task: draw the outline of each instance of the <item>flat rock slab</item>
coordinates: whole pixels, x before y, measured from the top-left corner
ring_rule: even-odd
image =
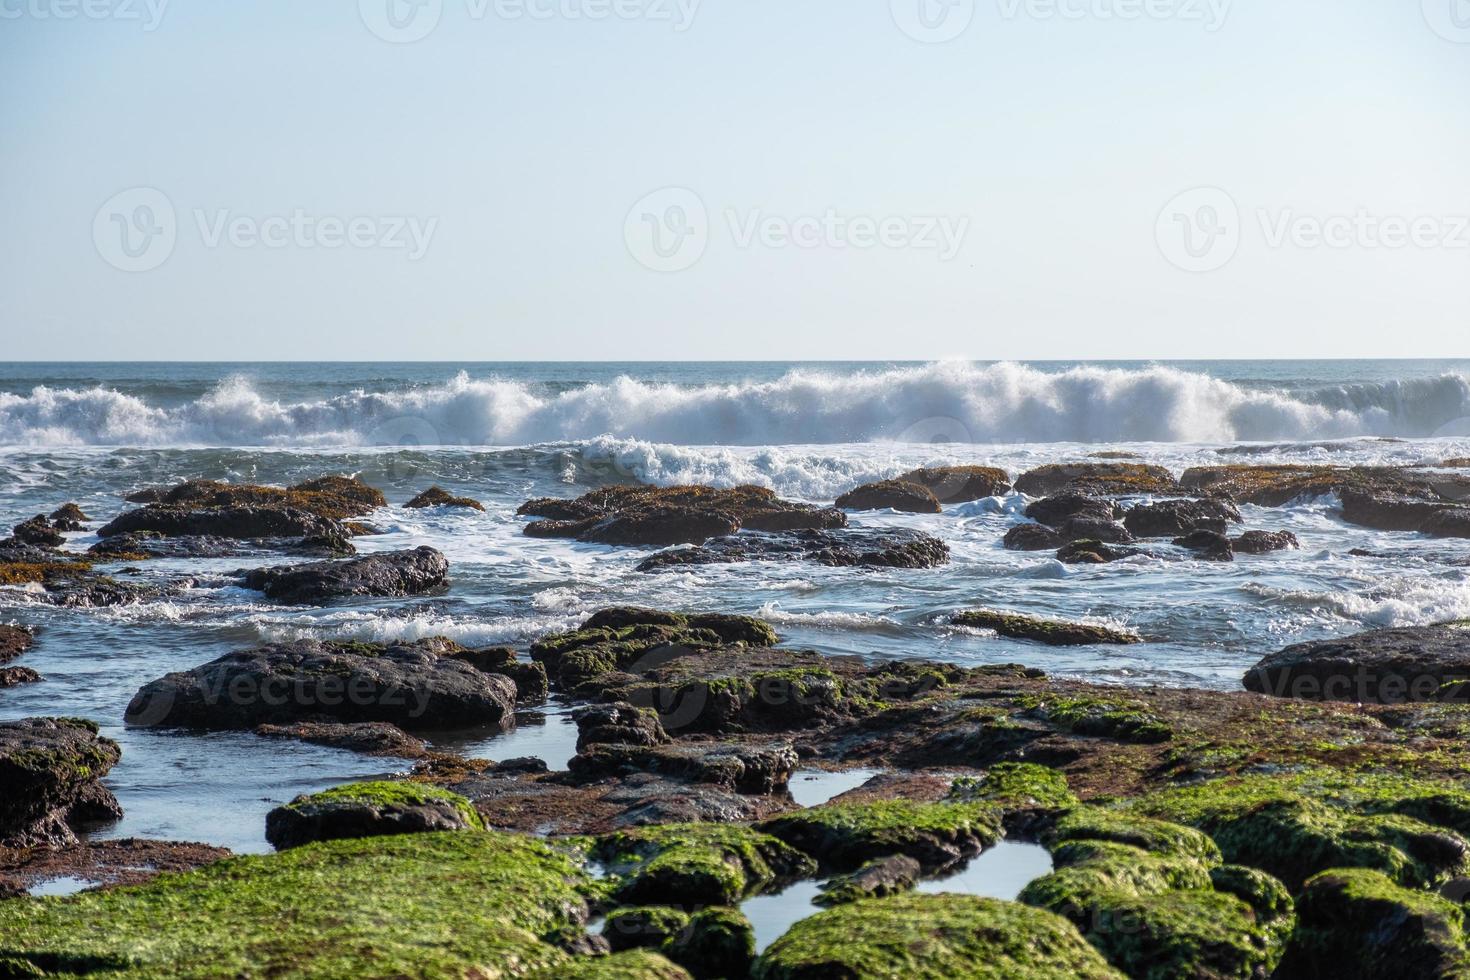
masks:
[[[50,847],[75,844],[74,827],[122,815],[114,797],[98,782],[118,761],[122,753],[116,743],[99,735],[96,724],[68,718],[30,718],[0,723],[0,846],[16,847],[39,846]]]
[[[65,878],[90,883],[89,888],[139,884],[161,873],[186,871],[232,856],[229,850],[202,844],[127,838],[117,840],[97,841],[58,850],[31,848],[16,850],[0,850],[0,898],[17,896],[49,881]]]
[[[387,722],[412,731],[513,724],[516,690],[510,678],[482,672],[460,660],[440,655],[434,640],[390,646],[305,640],[232,653],[192,670],[170,674],[144,686],[132,699],[125,716],[130,725],[241,731],[268,724],[289,724],[302,721]]]
[[[701,565],[759,561],[806,561],[833,567],[908,568],[933,568],[949,562],[949,548],[942,540],[920,532],[904,529],[848,528],[840,530],[807,530],[776,533],[744,533],[714,538],[701,546],[657,552],[639,564],[638,570],[647,572]]]
[[[250,570],[241,576],[241,582],[247,588],[262,591],[267,597],[290,603],[309,603],[356,596],[397,597],[424,594],[446,586],[449,564],[442,553],[427,545],[411,550],[376,554],[338,561],[327,561]]]
[[[1368,631],[1344,638],[1296,644],[1264,658],[1243,677],[1245,688],[1260,693],[1303,700],[1393,704],[1411,701],[1470,701],[1470,627],[1453,625]]]

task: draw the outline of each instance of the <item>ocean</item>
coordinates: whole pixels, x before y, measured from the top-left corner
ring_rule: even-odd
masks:
[[[1246,528],[1293,531],[1303,547],[1228,564],[1142,557],[1099,567],[1061,565],[1048,554],[1006,552],[999,542],[1025,505],[1018,495],[945,507],[943,515],[856,514],[854,524],[920,528],[947,541],[953,560],[937,570],[852,570],[794,563],[701,566],[654,576],[634,570],[643,551],[523,537],[515,508],[531,496],[572,496],[608,483],[763,485],[788,498],[824,503],[856,485],[934,463],[986,463],[1019,472],[1104,451],[1132,453],[1173,470],[1232,462],[1427,465],[1470,455],[1470,360],[1021,363],[68,363],[0,364],[0,519],[6,527],[71,500],[102,521],[126,509],[123,493],[194,477],[285,484],[329,473],[355,474],[384,492],[392,505],[372,518],[387,534],[357,539],[363,553],[430,543],[449,557],[453,586],[441,597],[282,607],[222,580],[242,558],[154,560],[140,573],[149,580],[199,576],[198,585],[164,601],[94,610],[55,609],[24,588],[0,589],[0,620],[36,625],[41,638],[22,662],[43,674],[43,682],[0,691],[0,718],[67,714],[95,719],[125,752],[108,781],[128,815],[101,836],[159,836],[264,851],[263,813],[297,793],[383,772],[389,761],[244,734],[188,734],[125,729],[122,708],[144,682],[253,644],[307,636],[383,640],[443,635],[469,645],[526,645],[613,602],[747,613],[766,617],[792,647],[887,658],[937,658],[967,665],[1014,662],[1102,682],[1234,689],[1256,659],[1291,642],[1470,616],[1470,572],[1463,543],[1346,526],[1327,497],[1280,508],[1243,507]],[[1125,648],[1051,649],[945,624],[950,613],[977,605],[1129,627],[1150,642]],[[552,702],[507,734],[455,733],[438,743],[487,759],[537,754],[562,767],[576,737],[563,705]],[[487,511],[402,509],[401,504],[433,483],[484,502]],[[96,537],[80,531],[66,547],[83,551]]]

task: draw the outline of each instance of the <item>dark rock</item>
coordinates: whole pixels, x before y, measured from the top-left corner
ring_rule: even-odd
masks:
[[[633,746],[653,746],[667,744],[672,741],[663,728],[655,712],[621,702],[588,706],[577,709],[573,714],[579,733],[576,748],[580,752],[592,745],[609,743]]]
[[[741,529],[768,531],[839,528],[846,526],[846,518],[839,510],[783,501],[767,489],[751,486],[724,490],[703,486],[683,486],[667,488],[615,486],[598,489],[574,500],[546,498],[529,501],[517,510],[520,515],[547,518],[527,525],[524,533],[534,537],[569,537],[588,542],[619,545],[653,545],[698,544],[712,537],[731,534]]]
[[[232,853],[225,849],[194,843],[125,838],[90,842],[57,850],[33,848],[6,851],[0,848],[0,900],[10,895],[19,896],[39,885],[62,878],[77,879],[100,887],[139,884],[160,874],[187,871],[229,857]]]
[[[1201,500],[1170,500],[1138,505],[1130,509],[1124,517],[1124,525],[1137,537],[1174,537],[1186,535],[1196,530],[1207,530],[1224,534],[1229,523],[1240,523],[1242,519],[1237,507],[1225,500],[1205,499]]]
[[[252,506],[189,508],[171,505],[151,505],[121,515],[97,531],[99,537],[106,538],[130,532],[154,532],[168,536],[199,536],[233,538],[300,538],[331,534],[335,522],[303,510],[287,506]]]
[[[1050,496],[1064,490],[1073,490],[1103,495],[1158,494],[1177,492],[1179,485],[1164,467],[1132,463],[1095,462],[1045,465],[1027,472],[1015,481],[1015,489],[1032,497]]]
[[[1102,520],[1090,517],[1079,516],[1067,519],[1057,530],[1062,541],[1095,540],[1113,544],[1124,544],[1131,543],[1135,540],[1133,536],[1123,524],[1112,520]]]
[[[1423,532],[1438,537],[1470,537],[1470,506],[1438,500],[1344,489],[1341,493],[1343,519],[1348,523],[1380,530]]]
[[[169,674],[144,686],[127,706],[126,720],[133,725],[225,730],[254,729],[263,724],[290,724],[302,721],[387,722],[408,730],[441,729],[513,724],[515,689],[509,678],[480,672],[462,661],[440,655],[429,641],[386,646],[368,643],[303,640],[232,653],[190,671]]]
[[[91,520],[75,502],[68,502],[57,509],[50,516],[53,526],[62,531],[82,531],[84,523]]]
[[[569,762],[569,770],[580,779],[600,779],[635,772],[647,772],[693,783],[711,784],[741,793],[770,794],[784,789],[800,760],[790,744],[762,746],[700,742],[669,745],[647,745],[599,743],[586,746]]]
[[[447,582],[448,564],[442,553],[428,546],[422,546],[413,550],[374,554],[345,560],[256,569],[245,572],[240,581],[245,587],[261,591],[269,598],[295,603],[313,602],[355,596],[397,597],[422,594],[442,588]]]
[[[343,749],[367,755],[417,759],[428,755],[428,745],[391,724],[381,722],[351,723],[300,722],[286,725],[262,725],[255,729],[255,734],[269,738],[290,738],[308,743]]]
[[[465,508],[481,511],[485,510],[484,506],[479,501],[466,497],[456,497],[437,486],[433,486],[406,502],[405,507],[414,509],[441,506]]]
[[[512,774],[543,774],[549,772],[549,766],[544,760],[537,757],[518,757],[501,761],[495,765],[493,770],[497,775]]]
[[[900,854],[894,854],[869,861],[853,872],[833,878],[822,885],[822,894],[815,900],[817,904],[828,906],[841,904],[866,898],[884,897],[910,890],[916,885],[922,873],[921,865],[913,858]]]
[[[1220,533],[1207,530],[1198,530],[1172,540],[1172,544],[1192,550],[1199,558],[1216,561],[1233,561],[1234,557],[1232,540]]]
[[[1072,518],[1089,518],[1100,521],[1113,521],[1120,515],[1112,501],[1078,491],[1067,491],[1058,493],[1033,502],[1025,510],[1025,516],[1048,526],[1056,527]]]
[[[1394,467],[1343,467],[1304,465],[1230,465],[1215,467],[1198,467],[1187,470],[1180,478],[1180,484],[1185,490],[1262,506],[1281,506],[1293,501],[1349,491],[1361,491],[1433,498],[1439,496],[1425,476]]]
[[[733,908],[714,906],[700,910],[690,917],[687,927],[680,930],[662,950],[670,959],[689,970],[696,978],[747,977],[755,957],[756,943],[754,927],[741,912]]]
[[[617,951],[638,948],[658,948],[681,933],[688,926],[689,916],[686,912],[669,906],[622,907],[609,914],[603,926],[602,935],[608,942],[611,949]]]
[[[297,797],[292,803],[274,809],[267,815],[266,838],[278,851],[324,840],[484,828],[484,824],[468,800],[447,790],[418,783],[402,782],[373,782],[344,785],[321,793]]]
[[[746,532],[714,538],[699,546],[657,552],[639,564],[638,571],[649,572],[689,566],[756,561],[805,561],[835,567],[933,568],[946,563],[949,557],[948,545],[937,538],[910,529],[851,528],[840,530],[802,530],[776,533]]]
[[[1288,531],[1271,532],[1259,530],[1250,530],[1230,540],[1235,553],[1252,555],[1299,548],[1300,544],[1295,535]]]
[[[352,478],[328,476],[286,488],[201,480],[188,481],[172,488],[142,492],[128,498],[150,506],[122,514],[97,532],[103,539],[128,532],[151,531],[170,536],[198,535],[231,538],[334,538],[344,534],[339,521],[364,516],[387,503],[380,492]]]
[[[894,510],[911,513],[941,513],[942,507],[934,493],[925,486],[900,480],[885,480],[861,486],[844,494],[837,499],[835,507],[845,510]]]
[[[1368,631],[1344,638],[1295,644],[1265,657],[1243,677],[1246,689],[1275,696],[1299,699],[1394,704],[1412,701],[1470,702],[1470,629],[1456,624]]]
[[[957,613],[950,621],[956,625],[990,629],[1003,636],[1020,639],[1034,640],[1048,645],[1061,646],[1107,644],[1131,644],[1140,642],[1139,636],[1102,626],[1062,622],[1017,614],[980,610]]]
[[[30,630],[21,626],[0,624],[0,664],[8,663],[17,658],[31,648],[34,642],[34,637]]]
[[[1137,549],[1114,547],[1096,540],[1076,540],[1068,543],[1059,549],[1056,554],[1057,560],[1067,564],[1104,564],[1124,559],[1142,553]]]
[[[779,816],[755,827],[816,859],[825,867],[841,871],[855,869],[873,859],[901,853],[918,861],[927,871],[946,869],[996,843],[1002,836],[1000,812],[984,804],[954,803],[915,803],[904,799],[869,803],[832,803]]]
[[[510,678],[515,683],[518,703],[532,703],[544,700],[548,692],[548,678],[544,665],[536,662],[522,662],[514,649],[504,647],[475,650],[461,650],[451,652],[447,655],[463,660],[482,672],[502,675]]]
[[[0,667],[0,689],[18,686],[24,684],[35,683],[42,680],[41,675],[31,668],[20,666]]]
[[[25,544],[46,548],[57,548],[65,543],[65,538],[61,531],[51,525],[44,515],[37,515],[13,527],[14,538]]]
[[[0,847],[54,847],[77,843],[72,828],[94,822],[102,813],[121,814],[114,797],[99,783],[122,755],[116,742],[99,736],[97,726],[89,721],[59,718],[30,718],[0,723],[0,819]]]
[[[927,488],[941,503],[950,504],[961,503],[1009,493],[1011,489],[1008,474],[1003,470],[993,467],[964,465],[916,469],[898,477],[899,481],[918,485]]]
[[[1047,526],[1035,523],[1027,523],[1014,526],[1004,535],[1003,546],[1006,550],[1025,551],[1054,551],[1068,542],[1059,533]]]

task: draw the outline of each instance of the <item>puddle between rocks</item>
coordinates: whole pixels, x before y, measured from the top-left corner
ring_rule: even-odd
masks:
[[[72,895],[99,884],[99,882],[71,876],[61,876],[36,883],[28,890],[28,894],[35,897],[58,897]]]
[[[1013,901],[1028,882],[1052,871],[1053,866],[1050,854],[1041,846],[1022,842],[1002,841],[974,858],[958,871],[943,877],[922,880],[915,890],[924,893],[955,893]],[[807,880],[794,883],[779,892],[757,895],[741,903],[740,908],[754,926],[757,952],[762,952],[797,922],[824,910],[813,901],[821,892],[822,881]]]
[[[552,772],[566,770],[570,759],[575,756],[578,730],[572,716],[573,706],[549,702],[537,710],[518,712],[516,727],[510,731],[482,738],[461,740],[452,738],[436,740],[435,747],[455,751],[469,758],[490,759],[500,762],[515,758],[532,757],[541,758]]]
[[[840,771],[830,771],[817,769],[799,770],[792,775],[789,781],[788,788],[795,802],[802,807],[817,806],[828,802],[835,797],[858,787],[883,771],[879,769],[858,768]]]

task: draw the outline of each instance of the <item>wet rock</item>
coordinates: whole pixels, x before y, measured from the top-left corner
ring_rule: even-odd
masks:
[[[1231,539],[1220,533],[1207,530],[1198,530],[1172,540],[1172,544],[1192,550],[1197,557],[1207,560],[1227,562],[1234,560],[1234,552]]]
[[[896,854],[868,861],[852,873],[832,878],[822,886],[822,894],[815,900],[819,905],[830,906],[867,898],[883,897],[911,890],[917,883],[923,871],[918,861],[905,855]]]
[[[375,554],[344,560],[249,570],[240,579],[246,588],[262,591],[269,598],[292,603],[308,603],[357,596],[397,597],[424,594],[444,587],[447,582],[448,564],[442,553],[427,545],[412,550]]]
[[[65,543],[65,538],[61,531],[50,524],[44,515],[37,515],[13,527],[14,539],[24,544],[45,548],[58,548]]]
[[[956,625],[993,630],[1002,636],[1035,641],[1054,646],[1064,646],[1106,644],[1130,644],[1142,642],[1137,635],[1099,625],[1071,623],[1018,614],[983,610],[973,610],[956,614],[950,621]]]
[[[278,851],[324,840],[485,828],[483,822],[468,800],[447,790],[419,783],[401,782],[351,783],[316,794],[299,796],[289,804],[275,808],[266,817],[266,838]]]
[[[0,847],[62,846],[76,843],[73,827],[93,823],[104,814],[121,815],[115,799],[99,782],[119,760],[121,753],[116,743],[99,735],[97,725],[87,721],[58,718],[31,718],[0,723],[0,788]]]
[[[13,895],[21,895],[41,884],[61,878],[70,878],[90,882],[96,887],[140,884],[162,873],[176,873],[190,870],[232,856],[230,851],[204,844],[124,838],[115,840],[93,841],[61,849],[42,849],[0,850],[0,899]]]
[[[142,687],[127,707],[126,720],[132,725],[224,730],[250,730],[264,724],[290,724],[302,721],[387,722],[410,731],[513,724],[515,689],[509,678],[480,672],[462,661],[440,655],[429,641],[392,645],[304,640],[231,653],[190,671],[169,674]]]
[[[1170,500],[1149,504],[1141,504],[1129,509],[1124,518],[1124,525],[1137,537],[1180,537],[1197,530],[1206,530],[1223,534],[1230,523],[1240,523],[1242,518],[1237,508],[1226,500],[1205,499],[1201,500]]]
[[[1190,468],[1180,477],[1180,484],[1185,490],[1262,506],[1281,506],[1298,500],[1355,490],[1405,494],[1411,496],[1437,496],[1431,486],[1423,477],[1398,468],[1386,467],[1342,467],[1288,464],[1284,465],[1236,465]]]
[[[129,532],[153,531],[168,536],[209,536],[229,538],[329,538],[344,535],[339,523],[349,518],[364,516],[387,503],[380,492],[356,480],[342,477],[324,477],[286,488],[201,480],[189,481],[172,488],[132,495],[149,506],[122,514],[97,532],[102,539]]]
[[[1058,529],[1058,535],[1063,541],[1094,540],[1112,544],[1123,544],[1132,543],[1135,539],[1125,526],[1117,521],[1078,516],[1067,519]]]
[[[1470,506],[1438,500],[1344,489],[1341,493],[1343,519],[1348,523],[1380,530],[1420,532],[1439,537],[1470,537]]]
[[[579,778],[597,779],[637,772],[646,772],[694,783],[705,783],[742,793],[769,794],[783,790],[800,761],[790,744],[759,746],[700,742],[653,746],[597,743],[583,748],[569,763],[569,770]]]
[[[757,829],[781,840],[833,870],[852,870],[873,859],[895,854],[908,855],[930,871],[951,867],[997,842],[1002,836],[1000,812],[989,805],[966,803],[915,803],[904,799],[867,803],[834,803],[783,815],[758,825]]]
[[[462,650],[450,651],[447,655],[468,663],[484,673],[499,674],[510,678],[515,684],[518,703],[527,704],[543,701],[548,693],[548,677],[544,664],[521,661],[514,649],[503,647],[475,650]]]
[[[379,722],[352,723],[301,722],[287,725],[263,725],[255,728],[255,734],[269,738],[285,738],[357,752],[365,755],[415,759],[428,756],[428,747],[424,742],[391,724]]]
[[[1011,489],[1008,474],[1000,468],[968,465],[916,469],[898,477],[897,481],[920,485],[929,490],[939,502],[946,504],[957,504],[1009,493]]]
[[[662,950],[667,957],[687,969],[697,978],[747,977],[755,956],[756,940],[753,926],[741,912],[734,908],[710,907],[696,912],[689,920],[687,926],[676,934]]]
[[[649,572],[700,565],[756,561],[807,561],[831,567],[930,568],[948,563],[949,547],[939,538],[908,529],[850,528],[841,530],[806,530],[772,533],[746,532],[711,539],[700,546],[658,552],[639,564],[638,571]]]
[[[1029,504],[1025,510],[1025,516],[1048,526],[1056,527],[1073,518],[1088,518],[1093,520],[1109,522],[1114,521],[1119,515],[1116,505],[1110,500],[1079,491],[1065,491],[1048,496]]]
[[[689,914],[673,907],[654,905],[635,907],[621,907],[612,911],[605,920],[601,934],[613,951],[619,951],[638,948],[659,948],[685,930],[689,923]]]
[[[608,870],[619,876],[615,899],[628,905],[649,902],[682,905],[730,905],[763,885],[815,872],[812,860],[773,837],[746,827],[708,824],[671,824],[618,832],[598,839],[593,852],[610,865]]]
[[[934,493],[925,486],[900,480],[885,480],[861,486],[844,494],[837,499],[835,507],[845,510],[894,510],[911,513],[941,513],[942,507]]]
[[[404,506],[415,509],[441,506],[473,509],[484,512],[484,506],[479,501],[466,497],[456,497],[436,485],[429,488],[408,501]]]
[[[31,668],[19,666],[0,667],[0,689],[8,688],[41,681],[41,675]]]
[[[655,712],[622,702],[588,706],[577,709],[573,714],[579,732],[576,748],[580,752],[595,744],[619,744],[627,746],[650,746],[665,745],[672,741],[663,728]]]
[[[1066,564],[1104,564],[1125,559],[1141,553],[1138,549],[1113,547],[1101,541],[1084,539],[1071,541],[1060,548],[1056,554],[1056,559]]]
[[[1017,525],[1008,530],[1003,539],[1003,547],[1008,550],[1021,551],[1054,551],[1068,542],[1057,532],[1048,526],[1035,523],[1026,523]]]
[[[28,628],[21,626],[0,624],[0,664],[9,663],[30,649],[34,642],[34,636]]]
[[[49,515],[54,527],[61,531],[82,531],[84,523],[91,520],[75,502],[68,502],[57,509]]]
[[[520,515],[545,518],[527,525],[524,533],[534,537],[566,537],[596,543],[619,545],[655,545],[698,544],[710,538],[734,533],[739,530],[782,531],[805,529],[832,529],[846,526],[846,517],[839,510],[783,501],[765,488],[747,486],[726,490],[702,486],[682,486],[669,488],[616,486],[598,489],[574,500],[543,498],[527,502],[516,512]]]
[[[1456,625],[1373,630],[1344,638],[1295,644],[1263,658],[1243,677],[1245,689],[1286,698],[1395,704],[1411,701],[1470,701],[1470,628]]]
[[[1069,490],[1099,495],[1165,494],[1178,491],[1179,485],[1166,468],[1135,463],[1105,462],[1045,465],[1029,471],[1016,480],[1015,489],[1032,497],[1045,497]]]
[[[151,505],[141,509],[124,513],[97,531],[99,537],[106,538],[130,532],[154,532],[167,536],[197,536],[252,539],[259,538],[300,538],[332,533],[334,521],[291,506],[248,506],[193,508],[169,505]]]
[[[1294,533],[1286,531],[1272,532],[1258,530],[1250,530],[1230,540],[1235,553],[1255,555],[1290,549],[1296,549],[1301,546]]]

